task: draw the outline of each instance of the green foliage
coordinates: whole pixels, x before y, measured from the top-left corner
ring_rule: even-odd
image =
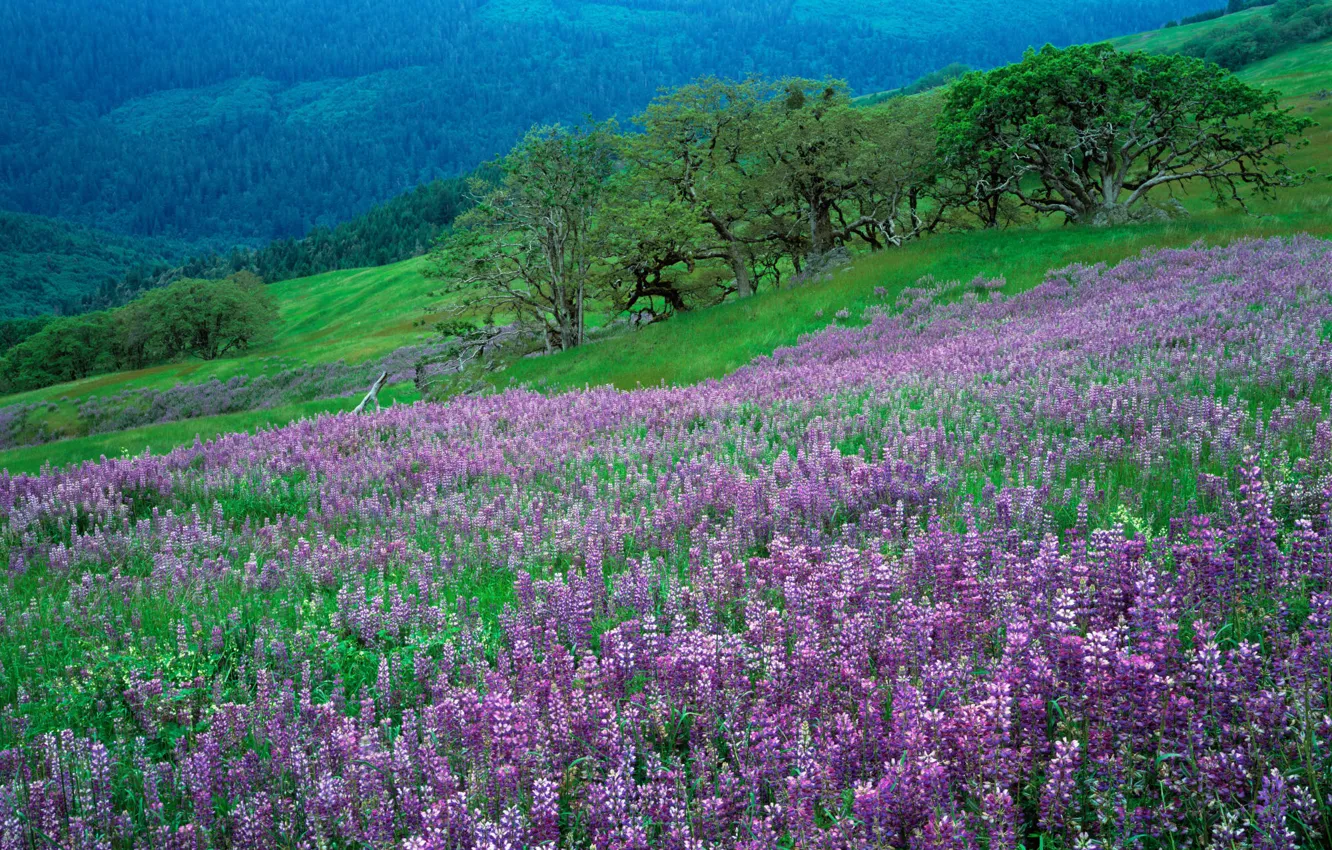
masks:
[[[574,132],[557,128],[537,128],[495,168],[501,177],[494,186],[477,181],[479,201],[435,254],[431,274],[446,279],[448,291],[467,293],[459,307],[493,320],[517,321],[546,338],[548,350],[566,350],[582,344],[589,303],[616,313],[672,313],[718,302],[731,294],[747,298],[762,284],[779,285],[786,271],[800,272],[807,261],[819,266],[831,250],[861,243],[877,249],[901,244],[939,226],[948,201],[924,196],[936,183],[934,123],[938,99],[921,96],[870,109],[853,108],[845,83],[802,79],[729,81],[708,78],[659,96],[635,122],[643,131],[617,137],[612,126]]]
[[[453,289],[464,294],[464,306],[493,320],[497,316],[512,317],[540,329],[549,346],[561,351],[583,343],[587,292],[593,263],[604,254],[597,218],[607,196],[609,179],[614,167],[613,124],[571,129],[559,126],[534,128],[495,168],[499,176],[493,185],[479,179],[473,185],[479,201],[460,219],[457,231],[436,254],[434,274],[448,279]]]
[[[100,373],[113,371],[121,365],[116,355],[118,335],[114,316],[106,312],[96,312],[77,316],[56,318],[48,323],[38,332],[9,350],[0,362],[0,387],[10,391],[31,389],[76,380]]]
[[[70,313],[98,305],[102,291],[129,275],[179,258],[186,250],[185,246],[164,241],[116,235],[39,217],[0,211],[0,318],[29,316],[45,313]]]
[[[182,279],[164,288],[150,291],[115,314],[121,330],[120,346],[123,360],[135,367],[191,355],[204,360],[213,360],[228,353],[245,349],[270,338],[278,317],[276,303],[260,279],[251,273],[242,271],[222,280]]]
[[[0,355],[7,353],[10,349],[38,333],[50,323],[53,317],[48,315],[40,315],[35,317],[0,320]]]
[[[1181,18],[1175,25],[1186,25],[1205,22],[1217,19],[1222,17],[1228,13],[1228,9],[1224,7],[1204,11],[1199,13]]]
[[[760,125],[765,103],[777,97],[776,88],[754,78],[741,83],[709,77],[658,96],[636,121],[645,131],[626,140],[622,146],[633,178],[642,184],[638,199],[660,198],[679,206],[669,214],[683,213],[691,228],[677,232],[672,249],[657,252],[656,263],[634,271],[641,276],[645,270],[660,279],[664,268],[676,264],[672,257],[687,257],[689,263],[718,258],[728,263],[735,292],[743,298],[754,291],[754,251],[767,237],[754,231],[754,211],[765,206],[761,187],[755,181],[754,131]],[[777,210],[770,210],[766,222],[779,228]]]
[[[852,110],[846,86],[838,83],[790,79],[778,83],[780,94],[766,102],[753,143],[757,160],[763,164],[766,178],[773,183],[768,193],[790,212],[790,218],[804,221],[808,228],[808,253],[819,257],[832,249],[838,241],[833,222],[834,208],[862,180],[864,163],[861,156],[868,140],[863,113]]]
[[[1241,23],[1215,28],[1192,39],[1183,46],[1182,50],[1186,55],[1202,58],[1231,70],[1237,70],[1295,45],[1320,41],[1332,35],[1332,0],[1279,0],[1262,14],[1253,16]]]
[[[434,255],[430,274],[447,280],[446,291],[466,294],[454,309],[519,324],[545,338],[547,352],[581,346],[591,304],[615,314],[672,314],[781,285],[788,274],[818,278],[851,249],[898,247],[934,231],[1011,223],[1020,204],[1039,214],[1060,213],[1067,221],[1109,223],[1140,217],[1150,193],[1190,181],[1208,184],[1219,201],[1246,202],[1241,188],[1263,195],[1298,181],[1285,164],[1286,149],[1313,123],[1277,107],[1277,94],[1247,85],[1213,64],[1180,55],[1157,56],[1100,45],[1028,52],[1022,63],[961,77],[944,94],[924,93],[857,109],[842,81],[801,79],[730,81],[710,77],[659,95],[634,122],[641,131],[619,136],[610,125],[579,131],[537,127],[496,167],[497,181],[473,183],[480,200]]]
[[[1155,190],[1189,181],[1206,181],[1218,199],[1244,203],[1243,187],[1263,195],[1296,179],[1284,165],[1285,151],[1314,123],[1277,107],[1278,94],[1247,85],[1215,65],[1187,56],[1118,52],[1110,44],[1030,51],[1022,62],[988,72],[968,74],[951,87],[940,123],[940,149],[946,161],[968,174],[979,168],[996,176],[986,191],[1011,194],[1039,213],[1061,213],[1071,222],[1112,221],[1126,217]]]
[[[220,281],[183,279],[163,289],[154,290],[122,309],[28,322],[39,329],[9,348],[0,362],[0,392],[28,391],[128,368],[137,368],[190,355],[209,361],[269,339],[278,320],[276,302],[258,278],[245,271]]]

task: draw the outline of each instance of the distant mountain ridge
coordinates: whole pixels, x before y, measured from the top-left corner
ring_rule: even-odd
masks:
[[[181,0],[166,7],[148,0],[93,5],[89,0],[16,0],[0,12],[7,47],[0,59],[0,207],[64,219],[128,234],[252,244],[334,225],[425,181],[465,171],[503,151],[532,123],[637,112],[658,88],[710,73],[739,77],[751,73],[844,77],[861,92],[897,87],[954,60],[981,67],[1015,58],[1028,43],[1084,41],[1139,30],[1215,4],[1216,0],[1091,0],[1029,0],[1015,16],[1012,5],[995,0],[866,4],[849,0],[603,0],[441,0],[387,5],[361,0],[242,0],[225,6],[202,0]],[[995,21],[1020,21],[1024,27],[996,28]]]

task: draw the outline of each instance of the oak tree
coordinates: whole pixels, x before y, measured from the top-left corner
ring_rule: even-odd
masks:
[[[1029,51],[1020,63],[962,77],[950,89],[940,121],[941,153],[946,161],[968,161],[978,173],[995,173],[999,181],[990,188],[1013,193],[1026,205],[1042,213],[1063,213],[1070,222],[1123,221],[1155,191],[1194,181],[1206,184],[1219,199],[1244,203],[1245,188],[1262,194],[1298,179],[1285,167],[1284,154],[1312,122],[1277,106],[1277,93],[1249,86],[1218,66],[1187,56],[1121,52],[1106,44]]]
[[[456,229],[434,250],[427,272],[446,281],[446,289],[462,295],[456,307],[485,316],[489,320],[512,320],[543,329],[548,349],[568,350],[583,343],[589,283],[594,264],[604,258],[603,232],[598,225],[610,177],[616,166],[613,124],[601,124],[575,128],[556,125],[533,128],[511,152],[495,164],[496,181],[474,180],[475,206],[458,220]]]

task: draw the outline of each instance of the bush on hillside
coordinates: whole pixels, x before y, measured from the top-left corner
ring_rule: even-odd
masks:
[[[212,360],[229,353],[246,349],[269,338],[278,320],[276,303],[259,278],[248,272],[239,272],[222,280],[182,279],[165,288],[150,292],[116,313],[121,329],[122,360],[137,365],[167,361],[186,356]]]
[[[1332,0],[1280,0],[1263,15],[1229,26],[1216,28],[1187,42],[1180,51],[1186,55],[1205,59],[1230,70],[1236,70],[1271,56],[1294,45],[1320,41],[1332,35]]]
[[[121,365],[117,357],[117,337],[115,317],[109,312],[96,312],[72,317],[62,317],[52,320],[40,331],[12,348],[0,362],[0,389],[7,391],[24,391],[85,378],[95,374],[112,371]]]
[[[1189,16],[1181,18],[1178,22],[1179,25],[1185,25],[1204,22],[1217,19],[1224,16],[1227,11],[1223,8],[1208,10]]]
[[[0,392],[28,391],[127,368],[139,368],[188,356],[209,360],[245,349],[269,339],[279,320],[275,301],[258,278],[246,271],[220,281],[183,279],[163,289],[154,290],[122,309],[46,320],[41,329],[9,349],[0,362]]]

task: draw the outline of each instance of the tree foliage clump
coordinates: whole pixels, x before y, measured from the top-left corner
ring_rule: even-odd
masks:
[[[115,313],[121,332],[121,358],[133,366],[192,356],[206,361],[249,348],[270,338],[278,319],[276,303],[260,279],[251,273],[242,271],[222,280],[182,279],[164,288],[150,291]]]
[[[868,109],[854,107],[844,83],[796,78],[773,81],[704,79],[659,96],[634,122],[640,131],[623,134],[605,125],[577,132],[558,127],[536,130],[496,166],[498,181],[475,183],[476,205],[436,250],[431,270],[464,297],[453,309],[493,322],[501,318],[540,326],[554,351],[584,343],[589,303],[604,315],[661,316],[750,295],[764,285],[778,286],[814,258],[853,243],[879,248],[903,243],[939,226],[949,206],[942,192],[930,193],[940,176],[934,168],[936,97],[905,98]]]
[[[439,259],[436,274],[450,279],[490,321],[498,316],[536,325],[544,331],[548,349],[563,350],[582,345],[588,287],[593,264],[605,254],[600,245],[605,229],[598,226],[615,161],[613,150],[614,125],[571,129],[559,126],[534,128],[497,166],[498,178],[492,182],[475,180],[476,205],[463,216],[450,250]]]
[[[1219,66],[1193,57],[1120,52],[1105,44],[1028,52],[1022,62],[985,73],[968,74],[952,86],[940,122],[940,146],[946,160],[997,175],[986,191],[1008,193],[1039,213],[1061,213],[1071,222],[1121,221],[1154,192],[1195,180],[1207,183],[1219,200],[1243,203],[1245,187],[1264,195],[1297,179],[1284,165],[1284,151],[1312,122],[1277,107],[1278,94],[1247,85]]]
[[[54,317],[46,314],[37,316],[0,320],[0,356],[2,356],[15,346],[38,333],[48,325]]]
[[[122,365],[118,355],[118,336],[115,318],[111,312],[100,311],[73,316],[56,318],[48,323],[42,330],[10,349],[0,361],[0,391],[10,392],[31,390],[114,371]]]
[[[183,279],[159,290],[153,290],[121,309],[41,320],[39,328],[8,348],[0,360],[0,392],[26,391],[124,369],[137,368],[191,356],[209,361],[268,341],[279,321],[276,302],[259,279],[246,271],[221,280]]]

